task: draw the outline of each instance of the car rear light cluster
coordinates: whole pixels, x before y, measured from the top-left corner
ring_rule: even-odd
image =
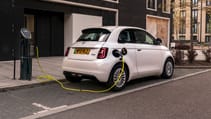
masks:
[[[65,55],[66,56],[68,56],[70,48],[69,46],[66,50]]]
[[[108,48],[104,47],[102,47],[99,51],[97,58],[99,59],[103,59],[106,58],[108,52]]]

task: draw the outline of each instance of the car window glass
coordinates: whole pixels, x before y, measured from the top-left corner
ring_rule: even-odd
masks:
[[[110,34],[110,32],[104,29],[85,29],[87,30],[83,30],[82,33],[82,34],[77,41],[106,41],[108,37]]]
[[[118,42],[125,43],[131,43],[132,41],[130,34],[131,33],[127,30],[125,30],[121,32],[118,39]]]
[[[154,39],[147,34],[146,35],[146,43],[148,44],[152,44],[153,46],[154,42]]]
[[[154,39],[152,37],[148,35],[146,31],[138,30],[134,30],[134,34],[136,42],[137,43],[148,44],[152,44],[153,46],[154,42]]]
[[[145,36],[146,36],[145,32],[138,30],[134,30],[134,34],[136,42],[137,43],[143,43],[144,44],[146,40]]]

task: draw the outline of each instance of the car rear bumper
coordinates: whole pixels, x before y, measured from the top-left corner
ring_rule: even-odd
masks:
[[[88,78],[94,78],[100,81],[101,82],[107,82],[108,80],[109,75],[111,70],[113,66],[113,64],[111,64],[111,61],[103,59],[99,59],[91,61],[77,60],[70,59],[66,58],[65,57],[62,66],[63,73],[64,72],[68,72],[72,75],[77,77]]]

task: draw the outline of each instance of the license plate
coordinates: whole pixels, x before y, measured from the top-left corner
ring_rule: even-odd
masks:
[[[74,50],[74,54],[84,54],[88,55],[90,53],[90,49],[86,48],[77,48]]]

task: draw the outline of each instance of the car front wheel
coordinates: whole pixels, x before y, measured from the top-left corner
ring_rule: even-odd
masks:
[[[164,66],[162,75],[160,76],[163,78],[168,79],[172,77],[174,72],[174,65],[172,60],[171,59],[167,59]]]

